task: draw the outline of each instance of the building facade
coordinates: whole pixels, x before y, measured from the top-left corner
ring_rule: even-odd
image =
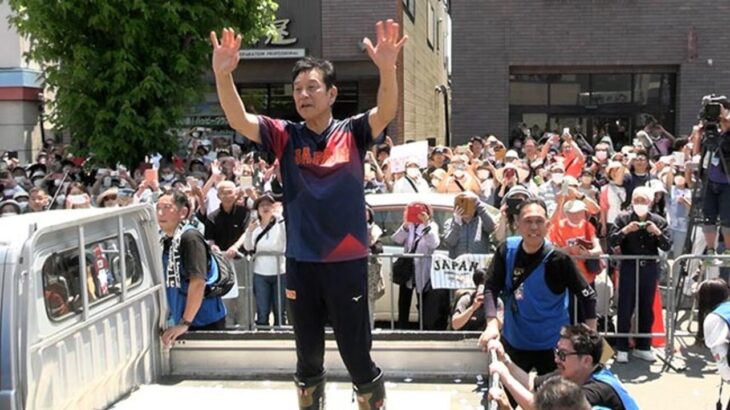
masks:
[[[19,35],[9,23],[7,19],[10,14],[10,8],[7,2],[0,2],[0,65],[0,151],[16,152],[21,163],[33,162],[35,156],[42,147],[42,134],[40,126],[40,113],[43,91],[39,80],[40,73],[39,68],[36,64],[27,62],[23,55],[28,50],[29,41]]]
[[[448,95],[447,51],[448,7],[444,0],[372,0],[367,2],[334,0],[280,0],[276,24],[279,37],[262,39],[254,46],[247,47],[241,52],[242,58],[234,78],[247,109],[256,113],[293,120],[300,120],[293,103],[291,70],[296,60],[307,55],[324,58],[333,62],[337,77],[338,97],[333,109],[335,118],[347,117],[374,107],[377,101],[378,75],[377,69],[364,50],[362,40],[365,36],[376,42],[374,25],[378,20],[393,19],[401,24],[403,33],[409,36],[409,41],[401,55],[398,71],[400,109],[397,117],[387,130],[395,142],[433,138],[443,142],[446,132],[446,115],[442,87]],[[213,81],[210,77],[204,102],[196,107],[186,119],[185,125],[210,126],[224,132],[227,127],[217,99]]]
[[[456,142],[465,142],[473,135],[493,133],[506,139],[517,127],[530,128],[533,135],[549,130],[558,131],[566,127],[580,131],[591,139],[608,133],[617,143],[630,143],[634,133],[654,120],[676,135],[688,134],[696,123],[702,96],[712,93],[730,94],[730,34],[710,22],[730,12],[730,2],[710,2],[675,0],[645,2],[612,0],[537,0],[481,1],[455,0],[452,5],[453,29],[453,129]]]

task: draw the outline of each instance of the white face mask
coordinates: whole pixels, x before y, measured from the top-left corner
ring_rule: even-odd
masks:
[[[174,179],[174,174],[168,173],[164,174],[162,174],[162,179],[167,182],[168,182]]]
[[[552,174],[551,175],[551,179],[553,183],[558,184],[562,184],[564,178],[564,174],[562,173],[554,173]]]
[[[600,161],[604,161],[606,160],[608,155],[606,151],[597,151],[595,154],[596,158]]]
[[[110,187],[112,182],[112,178],[110,177],[104,177],[102,182],[103,186],[108,187]]]
[[[406,172],[407,176],[413,179],[419,177],[420,175],[420,170],[417,168],[416,168],[410,167],[412,168],[407,168]]]
[[[25,177],[21,176],[15,176],[14,179],[17,184],[23,184],[25,181]]]
[[[640,204],[634,204],[633,207],[634,212],[640,217],[643,217],[647,215],[649,211],[649,207],[648,205]]]
[[[458,179],[462,178],[464,175],[464,171],[459,169],[458,169],[454,171],[453,175]]]
[[[481,181],[485,181],[486,180],[490,177],[490,173],[489,172],[484,170],[479,170],[481,171],[477,171],[477,176]]]

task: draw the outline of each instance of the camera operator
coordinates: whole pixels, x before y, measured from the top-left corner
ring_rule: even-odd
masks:
[[[725,247],[725,254],[730,254],[730,206],[726,206],[730,201],[730,178],[728,178],[728,171],[725,167],[730,157],[730,102],[725,98],[712,99],[715,104],[719,104],[720,114],[715,123],[707,115],[710,104],[706,104],[702,114],[703,120],[700,125],[694,127],[690,139],[693,144],[693,155],[701,154],[704,149],[708,152],[701,165],[707,177],[707,184],[704,188],[704,193],[702,210],[705,224],[703,229],[706,242],[708,255],[716,254],[717,240],[717,221],[719,217],[720,229],[724,239]],[[719,141],[719,150],[714,147]],[[713,133],[720,132],[719,136]]]

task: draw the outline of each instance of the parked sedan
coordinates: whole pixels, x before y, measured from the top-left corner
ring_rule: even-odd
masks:
[[[392,194],[374,194],[366,196],[366,202],[373,208],[375,223],[381,227],[384,232],[381,238],[385,254],[403,254],[403,246],[396,244],[391,240],[391,236],[399,228],[403,221],[404,208],[413,201],[420,201],[429,204],[433,210],[433,219],[439,228],[439,234],[443,234],[445,222],[453,216],[453,211],[455,194],[425,193],[394,193]],[[395,258],[382,257],[382,271],[385,284],[385,294],[375,302],[374,314],[376,322],[389,322],[387,328],[392,323],[397,322],[397,311],[398,285],[391,283],[391,265]],[[416,307],[417,298],[413,297],[409,318],[411,322],[418,322],[418,313]],[[499,212],[496,208],[488,206],[490,214],[496,222]],[[434,253],[447,255],[446,246],[442,243]]]

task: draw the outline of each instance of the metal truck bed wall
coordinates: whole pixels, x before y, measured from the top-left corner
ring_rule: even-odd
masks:
[[[153,207],[137,206],[112,210],[53,211],[10,218],[0,221],[0,247],[5,259],[1,273],[0,346],[2,357],[0,385],[0,409],[104,409],[140,384],[153,382],[161,374],[161,357],[159,351],[159,330],[164,288],[159,279],[161,260]],[[88,244],[118,243],[116,250],[99,247],[100,252],[108,252],[111,258],[122,253],[127,245],[133,245],[139,253],[141,277],[133,286],[122,279],[116,291],[99,298],[89,294],[89,276],[95,267],[87,265]],[[47,310],[48,283],[47,278],[55,274],[56,263],[45,264],[51,256],[68,255],[77,253],[81,300],[73,310],[57,316]],[[125,278],[125,257],[115,260],[118,272]]]

